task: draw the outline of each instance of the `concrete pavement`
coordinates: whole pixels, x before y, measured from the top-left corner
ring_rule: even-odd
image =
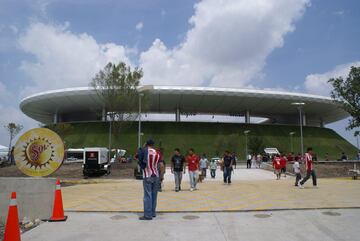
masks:
[[[268,171],[257,169],[236,169],[231,186],[224,185],[221,180],[220,170],[218,173],[218,178],[214,181],[206,179],[204,183],[198,184],[199,191],[189,192],[189,180],[184,176],[183,191],[176,193],[174,189],[173,177],[168,173],[165,178],[163,192],[159,193],[158,204],[158,211],[166,212],[201,211],[242,211],[257,210],[290,209],[353,207],[360,207],[360,181],[340,179],[319,179],[318,189],[313,188],[310,179],[303,189],[295,188],[293,176],[280,180],[274,180],[274,174]],[[65,211],[94,211],[139,212],[143,210],[142,199],[143,195],[142,182],[135,180],[90,180],[91,184],[75,185],[62,188]]]
[[[44,223],[32,230],[23,234],[21,238],[25,241],[43,241],[47,240],[60,241],[76,240],[81,241],[92,241],[145,240],[149,241],[170,240],[192,241],[197,240],[216,241],[235,240],[258,241],[262,240],[273,241],[291,240],[296,241],[312,241],[316,240],[329,241],[359,240],[358,225],[360,221],[360,209],[340,209],[336,210],[324,210],[257,212],[181,213],[162,214],[152,221],[138,221],[138,215],[131,213],[78,213],[68,212],[69,217],[66,222],[56,223]]]

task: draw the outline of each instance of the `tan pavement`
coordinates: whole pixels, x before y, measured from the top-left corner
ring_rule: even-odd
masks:
[[[258,180],[242,180],[239,178],[230,185],[224,185],[220,180],[212,181],[206,181],[198,185],[199,189],[193,192],[189,192],[189,182],[185,179],[182,186],[183,191],[176,193],[174,190],[174,183],[168,178],[164,185],[164,191],[159,194],[157,210],[165,212],[200,211],[238,211],[284,209],[333,208],[339,208],[360,207],[360,181],[355,181],[348,179],[318,179],[318,188],[313,188],[310,179],[305,185],[305,189],[299,189],[294,186],[294,178],[289,178],[281,180]],[[141,212],[143,207],[142,204],[143,193],[142,186],[142,181],[134,180],[118,180],[91,179],[82,182],[87,183],[63,187],[62,189],[65,211],[110,211]],[[253,171],[259,173],[261,170]]]

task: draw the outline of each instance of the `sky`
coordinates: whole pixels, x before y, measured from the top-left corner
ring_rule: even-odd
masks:
[[[329,96],[331,89],[327,82],[329,78],[347,75],[351,66],[360,66],[360,15],[357,10],[360,9],[360,1],[354,0],[174,0],[99,0],[0,0],[0,126],[13,122],[22,124],[26,130],[40,125],[26,116],[19,110],[19,104],[22,98],[41,91],[61,88],[87,86],[92,77],[109,62],[117,62],[122,61],[133,67],[140,66],[145,73],[141,84],[202,86],[271,89]],[[347,119],[327,125],[355,145],[354,131],[345,131],[348,121]],[[0,128],[0,144],[7,145],[8,137],[5,128]]]

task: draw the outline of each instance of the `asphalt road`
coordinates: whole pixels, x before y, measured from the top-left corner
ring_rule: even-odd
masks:
[[[82,213],[70,212],[68,221],[59,223],[44,223],[32,230],[23,234],[21,238],[25,241],[60,240],[94,241],[102,240],[106,241],[119,240],[145,240],[150,241],[171,240],[192,241],[196,240],[217,241],[241,240],[250,241],[281,241],[285,240],[300,241],[326,241],[359,240],[358,225],[360,221],[360,209],[335,209],[331,210],[309,210],[262,212],[225,212],[191,213],[167,213],[161,214],[152,221],[139,221],[136,213],[98,213],[90,212]]]

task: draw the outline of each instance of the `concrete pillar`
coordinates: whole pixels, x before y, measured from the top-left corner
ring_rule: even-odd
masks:
[[[103,107],[102,112],[102,121],[106,121],[106,116],[107,118],[106,114],[107,115],[105,107]]]
[[[180,114],[180,110],[181,109],[177,108],[175,114],[175,120],[176,122],[180,122],[181,121]]]
[[[302,125],[305,126],[307,125],[307,120],[306,122],[307,119],[305,113],[303,113],[302,116]]]
[[[57,124],[59,120],[58,121],[58,117],[59,117],[57,112],[55,113],[54,114],[53,119],[53,123],[56,124]]]
[[[246,110],[245,115],[245,123],[249,124],[250,122],[250,111],[248,110]]]

